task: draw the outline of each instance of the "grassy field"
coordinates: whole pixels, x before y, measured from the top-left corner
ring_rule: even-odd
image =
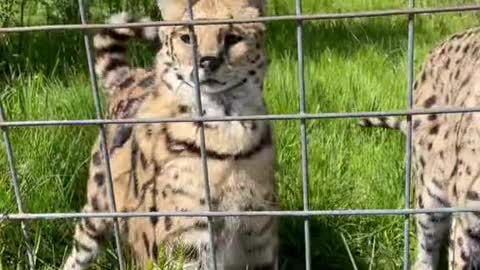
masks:
[[[407,19],[403,17],[311,22],[304,25],[306,77],[308,113],[346,112],[406,109]],[[357,209],[402,208],[404,204],[404,139],[398,134],[377,130],[360,130],[353,120],[308,121],[308,142],[311,209]],[[95,117],[81,34],[72,32],[18,34],[9,39],[0,37],[0,90],[9,120],[86,119]],[[67,212],[78,211],[83,203],[89,151],[97,130],[93,127],[16,128],[10,130],[24,202],[30,212]],[[312,269],[400,269],[403,262],[403,217],[323,217],[311,219]],[[271,62],[265,93],[268,105],[272,114],[296,113],[299,109],[299,97],[296,61],[295,22],[269,23],[269,51]],[[294,121],[276,121],[275,125],[279,167],[277,174],[282,209],[303,210],[300,132],[300,124]],[[37,264],[40,269],[56,269],[68,251],[74,224],[68,219],[31,222]],[[453,33],[479,24],[480,18],[476,13],[417,17],[416,26],[415,66],[418,71],[426,54],[436,44]],[[283,217],[281,231],[281,269],[302,269],[304,264],[303,220]],[[311,13],[403,8],[409,1],[393,0],[304,0],[304,13]],[[0,222],[0,269],[24,269],[26,265],[25,249],[18,224],[11,222]],[[0,154],[0,212],[17,212],[5,154],[3,150]],[[269,12],[274,15],[295,13],[294,0],[271,0]],[[428,7],[461,4],[475,4],[476,0],[425,0],[420,3],[422,7]],[[114,252],[108,247],[105,257],[97,265],[98,269],[114,269]],[[149,63],[153,54],[135,53],[134,62],[140,64]],[[415,238],[412,230],[412,255],[415,254]],[[353,256],[353,263],[348,255],[349,251]]]

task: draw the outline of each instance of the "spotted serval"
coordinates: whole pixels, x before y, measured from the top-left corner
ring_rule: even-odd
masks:
[[[265,26],[261,23],[195,26],[195,36],[190,35],[187,26],[150,27],[140,30],[122,28],[101,31],[95,37],[94,43],[97,51],[96,70],[107,91],[110,117],[114,119],[135,118],[190,118],[200,113],[195,101],[192,46],[194,37],[198,43],[199,79],[204,116],[211,117],[258,115],[267,113],[262,91],[266,69]],[[195,122],[170,122],[150,124],[116,124],[107,127],[107,143],[112,171],[113,184],[117,210],[123,212],[153,212],[208,211],[200,153],[200,124]],[[205,122],[205,136],[212,207],[214,211],[260,211],[277,209],[274,175],[275,155],[270,124],[264,120]],[[159,217],[119,219],[121,235],[137,265],[143,269],[148,263],[156,263],[160,250],[165,250],[170,259],[180,247],[186,251],[184,269],[210,269],[212,259],[209,255],[209,239],[207,217]],[[213,218],[214,243],[216,250],[217,269],[277,269],[277,220],[272,217],[258,216],[254,217],[223,217]],[[76,226],[73,249],[66,261],[63,269],[86,269],[93,263],[99,252],[100,239],[111,235],[113,219],[101,218],[83,218]],[[245,19],[256,18],[264,14],[265,4],[263,0],[199,0],[194,2],[193,10],[195,17],[200,19],[223,18]],[[92,151],[87,191],[87,201],[82,212],[110,212],[112,208],[107,197],[107,173],[99,139]],[[132,69],[126,60],[127,41],[135,37],[161,41],[154,70]],[[160,0],[159,5],[164,21],[188,20],[186,0]],[[111,23],[120,23],[132,21],[126,13],[112,16]]]
[[[460,207],[480,207],[480,164],[476,160],[480,151],[480,115],[472,113],[460,113],[462,114],[412,115],[413,127],[413,153],[416,185],[416,207],[421,208]],[[473,107],[480,105],[480,69],[480,29],[472,29],[454,35],[447,41],[435,48],[427,59],[414,87],[414,109],[427,109]],[[449,258],[449,269],[480,269],[480,215],[476,213],[457,213],[453,215],[444,213],[418,215],[416,219],[418,244],[418,254],[414,269],[438,269],[440,251],[444,237],[450,233]],[[362,120],[361,125],[368,127],[380,127],[396,129],[406,133],[407,121],[394,118],[371,118]]]

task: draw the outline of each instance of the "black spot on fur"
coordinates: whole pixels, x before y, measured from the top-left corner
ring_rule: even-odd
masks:
[[[432,135],[438,134],[439,129],[439,125],[436,125],[431,128],[429,133]]]
[[[155,80],[153,75],[151,75],[144,78],[138,83],[138,87],[143,88],[148,88],[152,87],[155,83]]]
[[[439,182],[436,178],[432,178],[432,182],[438,189],[442,190],[443,188],[443,184]]]
[[[96,172],[94,176],[94,180],[97,185],[97,186],[101,186],[103,185],[105,180],[105,176],[103,172]]]
[[[419,208],[422,208],[423,210],[424,206],[423,197],[420,195],[418,197],[418,204]]]
[[[417,129],[420,125],[421,124],[421,120],[417,119],[415,121],[414,119],[413,128],[413,129]]]
[[[255,70],[251,70],[247,73],[251,76],[252,76],[256,75],[256,71]]]
[[[102,159],[101,155],[99,151],[97,151],[93,154],[92,158],[93,164],[96,166],[100,166],[102,163]]]
[[[180,113],[184,113],[188,112],[188,106],[184,105],[180,105],[179,107],[178,105],[178,110]]]
[[[458,163],[456,162],[453,169],[451,174],[450,177],[452,177],[457,174],[458,168]]]
[[[426,81],[426,75],[427,77],[426,72],[422,72],[421,77],[421,81],[422,83]]]
[[[268,128],[262,137],[262,138],[258,144],[245,151],[236,154],[224,153],[219,153],[210,149],[206,149],[207,155],[209,158],[223,160],[227,159],[232,158],[236,160],[249,158],[257,153],[266,147],[272,144],[271,132]],[[190,142],[184,141],[177,141],[170,137],[167,132],[165,137],[168,150],[172,152],[178,152],[174,146],[181,146],[182,151],[187,151],[191,153],[195,153],[196,155],[200,155],[200,148],[195,144]]]
[[[199,201],[200,205],[205,205],[206,202],[205,199],[201,198]]]
[[[92,252],[92,248],[89,247],[75,239],[74,241],[75,249],[78,251],[85,251],[89,253]]]
[[[130,76],[128,77],[123,79],[119,85],[118,83],[118,87],[121,89],[129,88],[135,81],[136,80],[132,77],[134,76]]]
[[[92,196],[90,202],[92,209],[97,212],[100,211],[100,206],[98,201],[98,197],[96,196]]]
[[[153,130],[150,124],[149,124],[145,126],[145,134],[147,138],[150,138],[153,134]]]
[[[458,69],[455,73],[454,78],[456,81],[459,77],[460,75],[460,69]]]
[[[470,228],[469,227],[466,231],[467,236],[473,240],[477,241],[475,242],[480,242],[480,236],[479,232],[474,231]]]
[[[475,56],[478,52],[480,48],[480,47],[477,46],[473,49],[472,54],[473,55]]]
[[[152,250],[152,255],[154,258],[158,258],[159,254],[158,247],[157,243],[153,243]]]
[[[107,54],[111,54],[115,53],[124,54],[126,53],[127,49],[124,45],[116,44],[115,45],[111,45],[107,47],[98,49],[96,51],[96,57],[98,58],[102,58]]]
[[[204,230],[208,228],[208,222],[199,220],[197,220],[196,222],[195,220],[194,226],[196,230]]]
[[[462,247],[464,243],[463,238],[462,237],[458,237],[457,240],[457,242],[458,246]]]
[[[477,192],[470,190],[469,190],[466,195],[466,198],[469,200],[480,200],[480,196]]]
[[[104,67],[105,73],[101,75],[103,76],[107,75],[105,74],[115,69],[122,67],[128,66],[128,64],[126,60],[113,58],[112,60],[111,58],[105,68]]]
[[[172,221],[171,217],[167,216],[164,219],[165,231],[170,231],[172,226]]]
[[[443,207],[448,207],[450,206],[449,202],[445,199],[432,192],[430,188],[426,187],[427,193],[430,197],[438,202]]]
[[[451,60],[452,59],[448,58],[445,63],[444,67],[445,69],[449,69]]]
[[[435,114],[431,114],[429,115],[428,116],[428,120],[433,121],[437,119],[437,115]]]
[[[419,161],[422,167],[423,167],[427,164],[426,163],[424,159],[423,156],[420,156]]]
[[[424,246],[426,245],[422,242],[420,246],[422,246],[420,247],[428,253],[432,253],[433,251],[433,247],[429,246]]]
[[[142,235],[142,239],[144,243],[145,249],[149,257],[150,255],[151,257],[150,248],[150,244],[147,236],[145,232],[143,232]]]
[[[113,140],[113,144],[111,150],[112,153],[114,149],[115,149],[123,146],[125,143],[130,137],[132,133],[132,126],[123,125],[118,128],[114,138]]]
[[[118,41],[126,41],[130,39],[131,37],[132,36],[124,33],[122,33],[117,31],[117,29],[104,29],[99,32],[99,36],[100,35],[105,39],[109,37],[110,37]]]
[[[461,83],[460,88],[462,88],[466,86],[469,82],[471,78],[471,74],[469,74]]]
[[[454,184],[453,187],[452,191],[455,198],[456,197],[457,198],[458,197],[458,193],[456,184]]]
[[[151,219],[150,220],[153,226],[157,226],[156,225],[158,222],[158,218],[157,216],[153,216],[149,218]],[[153,206],[149,208],[150,212],[156,212],[158,211],[156,207],[154,206]]]
[[[427,148],[429,152],[432,148],[433,146],[433,144],[432,143],[428,143]]]
[[[149,163],[146,157],[145,158],[145,154],[141,151],[140,152],[140,162],[142,166],[143,169],[146,169],[147,168]]]
[[[425,100],[424,105],[425,108],[429,108],[433,106],[436,102],[436,97],[437,96],[433,95],[431,96]]]

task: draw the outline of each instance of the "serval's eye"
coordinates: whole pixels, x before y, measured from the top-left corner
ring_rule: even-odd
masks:
[[[191,44],[191,39],[189,34],[184,34],[180,36],[180,38],[183,42],[187,44]]]
[[[225,40],[224,42],[226,47],[232,46],[243,40],[243,37],[233,34],[228,34],[225,36]]]

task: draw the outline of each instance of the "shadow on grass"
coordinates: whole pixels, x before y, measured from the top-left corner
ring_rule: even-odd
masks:
[[[397,54],[406,48],[407,35],[406,30],[408,25],[403,21],[394,21],[390,19],[377,18],[368,20],[325,22],[305,22],[303,28],[304,52],[305,60],[319,58],[324,50],[330,50],[337,55],[344,57],[348,57],[365,47],[373,47],[387,54]],[[279,22],[268,25],[269,47],[274,54],[282,54],[296,59],[297,55],[296,24],[288,22]]]
[[[347,248],[338,229],[333,227],[320,218],[312,218],[310,221],[310,237],[311,259],[311,269],[319,269],[332,270],[336,269],[340,270],[355,269],[348,254]],[[289,269],[305,269],[305,260],[304,219],[298,218],[282,218],[280,228],[280,239],[281,243],[280,250],[280,269],[284,270]],[[363,258],[358,258],[353,250],[349,250],[352,254],[356,266],[359,270],[368,269],[368,265]]]

